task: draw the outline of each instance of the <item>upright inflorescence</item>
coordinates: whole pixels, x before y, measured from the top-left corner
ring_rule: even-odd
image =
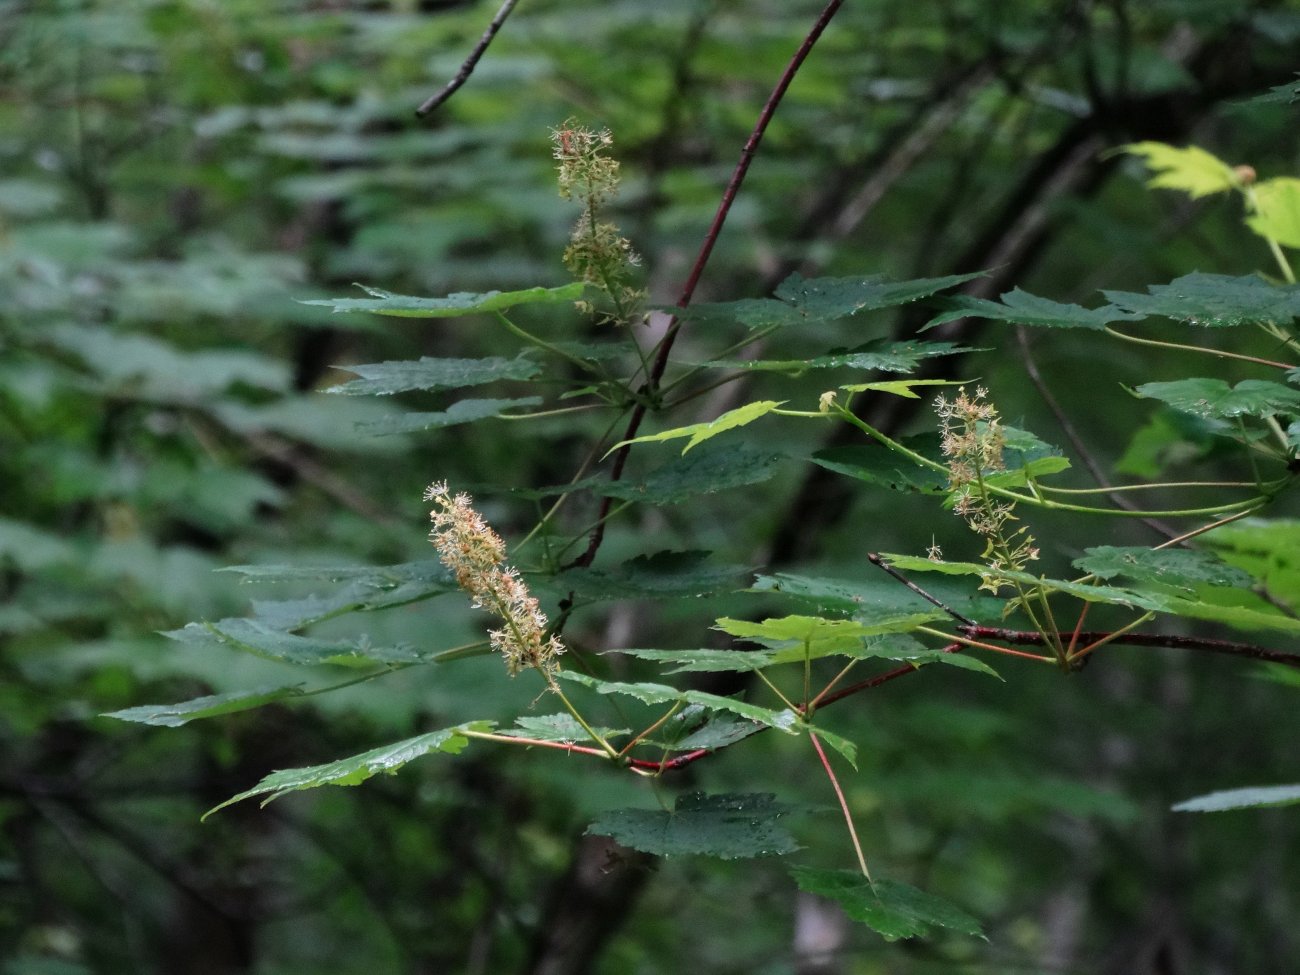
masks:
[[[425,491],[424,499],[438,505],[431,513],[432,528],[430,537],[442,561],[455,575],[459,586],[472,597],[472,606],[486,610],[502,619],[506,626],[489,634],[492,647],[503,655],[512,677],[525,667],[534,667],[549,676],[557,668],[556,659],[565,649],[555,636],[546,634],[548,621],[515,569],[505,564],[506,549],[503,541],[472,506],[472,498],[463,492],[452,497],[445,482],[436,482]]]
[[[982,586],[995,593],[1007,583],[999,574],[1010,571],[1023,571],[1029,562],[1039,557],[1033,538],[1024,527],[1008,532],[1008,523],[1015,521],[1014,504],[999,500],[990,490],[985,478],[1005,469],[1003,455],[1005,436],[996,406],[987,401],[987,390],[979,386],[972,397],[963,386],[954,399],[937,396],[935,408],[941,422],[941,452],[947,459],[950,491],[954,494],[954,511],[965,520],[972,530],[986,539],[985,557],[990,571],[984,578]]]
[[[583,208],[563,257],[565,265],[575,277],[603,293],[608,300],[608,307],[598,308],[589,303],[580,303],[585,311],[599,313],[608,321],[626,324],[634,319],[644,297],[643,292],[629,284],[632,269],[639,264],[639,257],[614,223],[599,219],[599,211],[616,193],[619,183],[619,162],[605,154],[614,142],[609,130],[594,131],[567,121],[552,132],[553,156],[558,162],[558,186],[562,198],[580,200]]]

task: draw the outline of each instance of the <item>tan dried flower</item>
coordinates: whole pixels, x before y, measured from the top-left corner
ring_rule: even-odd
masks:
[[[527,667],[533,667],[549,675],[557,669],[556,657],[564,651],[564,646],[555,636],[546,634],[548,620],[516,570],[505,564],[506,548],[503,541],[472,506],[472,498],[463,492],[452,496],[445,482],[435,482],[426,491],[423,499],[438,505],[431,513],[432,529],[430,535],[442,561],[454,574],[460,587],[471,596],[473,607],[484,609],[503,620],[505,627],[489,633],[492,647],[503,655],[511,676]]]

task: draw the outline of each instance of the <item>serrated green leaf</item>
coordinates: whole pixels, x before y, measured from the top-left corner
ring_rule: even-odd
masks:
[[[934,495],[946,495],[948,491],[948,478],[944,472],[917,464],[901,454],[877,444],[866,444],[826,448],[813,454],[811,458],[813,462],[829,470],[870,483],[885,486],[892,490]],[[905,446],[925,456],[938,451],[939,437],[926,434],[901,441]]]
[[[1290,105],[1300,103],[1300,80],[1299,80],[1272,87],[1266,92],[1241,101],[1236,104],[1244,106],[1276,104]]]
[[[1300,804],[1300,785],[1251,787],[1219,791],[1196,797],[1177,804],[1171,807],[1173,811],[1188,812],[1214,812],[1259,807],[1282,806]]]
[[[325,392],[344,395],[387,395],[414,390],[442,390],[480,385],[499,380],[528,380],[541,372],[540,365],[524,354],[512,359],[493,357],[473,359],[434,358],[341,366],[335,368],[355,373],[363,378],[328,388]]]
[[[320,580],[334,582],[356,582],[375,589],[386,590],[414,583],[428,586],[447,585],[456,588],[453,575],[436,559],[382,566],[350,565],[275,565],[237,565],[224,567],[216,571],[235,573],[244,577],[243,582],[275,583]]]
[[[1027,293],[1017,288],[1000,296],[1000,302],[968,296],[956,296],[942,301],[948,310],[931,319],[922,331],[959,319],[970,317],[1034,326],[1104,330],[1107,325],[1120,321],[1137,321],[1147,316],[1125,311],[1113,304],[1094,309],[1088,309],[1076,304],[1060,303]]]
[[[776,711],[729,698],[694,690],[681,690],[661,684],[611,682],[572,671],[561,671],[562,678],[579,683],[602,694],[619,694],[633,697],[647,704],[684,703],[697,704],[712,710],[723,710],[791,734],[796,734],[797,716],[789,710]]]
[[[302,685],[261,688],[200,697],[176,704],[162,705],[144,705],[106,713],[100,716],[155,726],[178,727],[191,721],[248,710],[273,702],[303,695]]]
[[[694,305],[684,310],[670,309],[681,317],[703,322],[739,322],[751,328],[781,327],[833,320],[853,315],[860,311],[899,306],[982,276],[983,271],[970,274],[892,282],[880,275],[836,278],[805,279],[794,273],[778,287],[774,299],[748,299],[732,302]]]
[[[465,399],[452,404],[447,410],[439,412],[411,412],[357,425],[358,431],[375,436],[383,436],[416,432],[453,426],[494,417],[508,410],[535,407],[543,402],[542,397],[523,397],[511,399]]]
[[[1262,181],[1253,187],[1254,212],[1246,217],[1246,223],[1255,233],[1288,247],[1300,248],[1300,178],[1277,178]]]
[[[509,292],[491,291],[483,293],[457,293],[441,298],[428,298],[405,296],[361,286],[372,297],[365,299],[320,299],[304,301],[301,304],[329,307],[336,313],[347,312],[363,312],[396,317],[431,318],[455,317],[483,313],[504,311],[517,305],[576,301],[582,297],[584,286],[579,281],[556,288],[537,287]]]
[[[692,729],[683,737],[669,736],[663,745],[673,751],[686,751],[700,749],[715,750],[729,745],[760,732],[763,726],[728,713],[719,711],[707,712],[704,723],[700,724],[699,713],[704,710],[693,704],[674,716],[674,721],[680,720],[679,729]],[[669,729],[665,727],[664,732],[666,736]]]
[[[1144,315],[1154,315],[1205,327],[1233,327],[1245,324],[1265,323],[1288,324],[1300,315],[1300,285],[1273,285],[1256,276],[1236,277],[1196,272],[1179,278],[1166,285],[1149,285],[1145,294],[1103,290],[1104,297],[1122,309]]]
[[[949,928],[965,934],[983,937],[978,921],[951,903],[905,884],[886,879],[871,881],[858,872],[843,870],[824,870],[793,866],[791,873],[800,889],[836,901],[850,918],[865,924],[889,941],[928,935],[932,928]]]
[[[772,649],[805,648],[812,658],[835,654],[857,655],[864,647],[863,638],[888,633],[902,633],[928,622],[946,618],[937,608],[911,610],[902,612],[887,609],[869,610],[860,607],[853,620],[794,615],[755,622],[724,617],[717,619],[713,628],[740,639],[750,640]]]
[[[749,672],[765,668],[774,662],[774,654],[764,651],[697,649],[672,650],[627,648],[618,650],[619,653],[661,664],[674,665],[664,671],[668,675],[687,672]]]
[[[364,638],[349,641],[329,640],[299,636],[253,619],[227,618],[214,623],[191,623],[178,630],[166,631],[162,635],[179,642],[202,646],[232,648],[261,657],[306,666],[329,664],[354,665],[372,662],[393,664],[430,662],[436,655],[436,651],[418,649],[409,645],[373,646]]]
[[[581,742],[594,740],[572,715],[566,712],[540,716],[520,716],[516,718],[516,727],[497,732],[508,737],[523,737],[537,740],[561,742]],[[630,733],[627,729],[595,728],[596,733],[605,740]]]
[[[1250,586],[1254,580],[1248,573],[1227,564],[1211,553],[1184,549],[1155,549],[1140,547],[1099,546],[1086,549],[1086,555],[1072,562],[1076,568],[1105,580],[1119,575],[1137,582],[1149,581],[1178,586],[1198,583],[1218,586]]]
[[[998,571],[996,577],[1071,595],[1088,602],[1098,602],[1216,622],[1246,630],[1270,629],[1300,634],[1300,621],[1268,606],[1261,599],[1257,605],[1240,605],[1227,602],[1210,602],[1206,592],[1197,593],[1200,598],[1184,598],[1174,594],[1126,589],[1112,586],[1092,585],[1063,580],[1042,578],[1025,572]],[[883,554],[889,563],[905,571],[930,571],[953,575],[985,576],[990,574],[988,567],[980,564],[931,560],[923,557],[891,554]],[[1232,594],[1240,590],[1222,590]]]
[[[855,743],[844,737],[821,728],[805,725],[809,733],[833,749],[846,759],[853,768],[857,771],[857,747]]]
[[[1242,416],[1266,417],[1279,413],[1300,413],[1300,390],[1265,380],[1244,380],[1231,387],[1224,380],[1205,378],[1188,378],[1169,382],[1148,383],[1137,387],[1136,392],[1140,397],[1156,399],[1174,408],[1205,419],[1218,419]]]
[[[784,401],[757,401],[729,411],[711,421],[681,427],[620,442],[611,447],[606,456],[620,447],[629,444],[657,442],[683,438],[691,438],[683,450],[683,454],[699,444],[721,433],[749,424],[783,405]]]
[[[1123,146],[1122,150],[1141,157],[1155,174],[1147,183],[1147,187],[1180,190],[1187,192],[1193,199],[1238,188],[1240,182],[1229,165],[1206,151],[1194,146],[1179,148],[1152,140]]]
[[[791,853],[799,848],[792,835],[776,821],[792,812],[793,808],[776,802],[772,794],[732,794],[710,795],[698,792],[679,796],[671,813],[665,810],[623,809],[603,813],[587,829],[588,834],[608,836],[625,846],[658,856],[704,855],[730,859]]]
[[[971,351],[951,343],[926,343],[914,341],[892,342],[878,340],[852,350],[797,360],[716,360],[706,364],[711,367],[778,372],[792,376],[798,376],[811,369],[847,368],[907,373],[912,372],[923,359]]]
[[[358,755],[321,765],[273,772],[261,780],[258,785],[227,800],[207,811],[203,819],[228,806],[254,796],[266,795],[263,806],[291,792],[326,786],[355,786],[380,773],[392,774],[411,761],[434,752],[457,754],[468,745],[469,739],[463,735],[465,731],[485,732],[491,729],[491,722],[474,722],[428,733],[374,749]]]
[[[586,487],[603,496],[658,505],[677,504],[692,498],[763,482],[773,477],[782,459],[780,455],[755,449],[742,443],[733,443],[678,457],[637,479],[629,478],[612,482],[607,478],[594,478],[572,487]]]
[[[734,589],[739,580],[750,570],[741,566],[707,564],[710,553],[702,551],[666,552],[635,557],[612,570],[577,568],[563,572],[548,583],[573,594],[582,601],[597,601],[631,599],[661,599],[704,596]]]

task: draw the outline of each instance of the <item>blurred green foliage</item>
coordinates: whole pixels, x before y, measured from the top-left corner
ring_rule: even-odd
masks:
[[[433,563],[419,491],[434,478],[474,491],[498,532],[518,540],[543,510],[528,489],[568,482],[606,428],[592,413],[532,422],[451,423],[454,394],[395,386],[385,398],[326,394],[357,366],[432,358],[516,360],[517,343],[487,315],[438,322],[335,313],[308,300],[353,294],[353,281],[410,296],[560,287],[573,208],[557,197],[547,131],[571,116],[614,131],[625,176],[618,221],[644,259],[651,303],[672,304],[756,112],[821,4],[744,0],[525,0],[463,89],[426,122],[411,110],[456,71],[496,4],[7,0],[0,9],[0,947],[4,973],[544,972],[1286,972],[1299,953],[1294,809],[1177,815],[1170,804],[1217,788],[1295,782],[1294,683],[1239,660],[1146,649],[1109,650],[1073,679],[1027,667],[1004,684],[947,667],[848,701],[835,726],[858,743],[858,772],[843,779],[873,864],[965,906],[987,934],[891,946],[795,891],[779,861],[642,860],[580,833],[619,806],[656,806],[645,784],[563,755],[478,747],[348,788],[198,816],[276,769],[310,766],[461,722],[530,713],[537,684],[503,680],[496,659],[405,666],[479,638],[480,625]],[[1293,5],[1210,0],[1099,3],[849,2],[801,72],[766,138],[700,290],[700,302],[766,298],[787,275],[951,276],[992,268],[1029,292],[1095,308],[1100,288],[1131,294],[1194,271],[1244,276],[1270,263],[1234,201],[1150,193],[1136,161],[1099,153],[1137,140],[1194,143],[1274,177],[1298,172],[1293,73],[1300,18]],[[628,600],[655,585],[654,552],[710,549],[709,569],[767,568],[865,581],[867,550],[974,552],[959,523],[925,495],[862,489],[848,502],[798,494],[814,444],[804,427],[768,426],[758,453],[720,458],[738,489],[681,500],[671,493],[701,474],[634,451],[626,487],[659,477],[668,502],[614,522],[571,633],[590,646],[701,646],[715,617],[752,614],[754,601],[711,575],[716,600]],[[1120,387],[1187,375],[1183,357],[1108,343],[1083,330],[1035,335],[1036,364],[1104,469],[1209,479],[1235,467],[1209,422],[1130,398]],[[833,803],[821,771],[783,734],[768,734],[693,767],[661,791],[776,792],[780,802]],[[1010,330],[988,330],[946,368],[989,385],[1008,421],[1058,440]],[[885,339],[929,311],[881,311],[771,338],[764,357],[787,364]],[[275,704],[164,730],[103,719],[105,711],[253,691]],[[1088,546],[1150,544],[1142,525],[1106,523],[1084,540],[1058,515],[1034,522],[1050,564],[1064,567]],[[1218,547],[1225,560],[1294,592],[1294,560],[1242,526]],[[786,820],[809,871],[850,862],[839,821],[822,812]],[[609,337],[560,304],[512,312],[532,333],[592,350]],[[700,314],[675,350],[684,363],[714,360],[745,328]],[[285,660],[232,651],[232,626],[277,619]],[[383,681],[302,698],[357,671],[351,656],[395,665]],[[666,426],[708,420],[736,404],[720,394],[682,409]],[[596,508],[566,507],[544,544],[582,533]],[[746,399],[789,395],[783,370],[757,368]],[[1257,376],[1246,364],[1225,362],[1214,374],[1231,387]],[[508,379],[481,394],[532,405]],[[927,433],[934,419],[917,413],[900,432]]]

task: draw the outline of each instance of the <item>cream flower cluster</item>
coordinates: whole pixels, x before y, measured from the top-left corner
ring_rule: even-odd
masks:
[[[503,655],[511,676],[528,667],[533,667],[549,675],[557,668],[556,658],[565,649],[555,636],[546,634],[548,620],[516,570],[505,564],[506,550],[504,542],[472,506],[472,498],[463,492],[452,496],[445,482],[435,482],[425,491],[424,499],[438,506],[431,512],[432,529],[430,537],[442,561],[454,574],[460,587],[472,597],[472,606],[486,610],[503,620],[505,626],[489,633],[492,647]]]

